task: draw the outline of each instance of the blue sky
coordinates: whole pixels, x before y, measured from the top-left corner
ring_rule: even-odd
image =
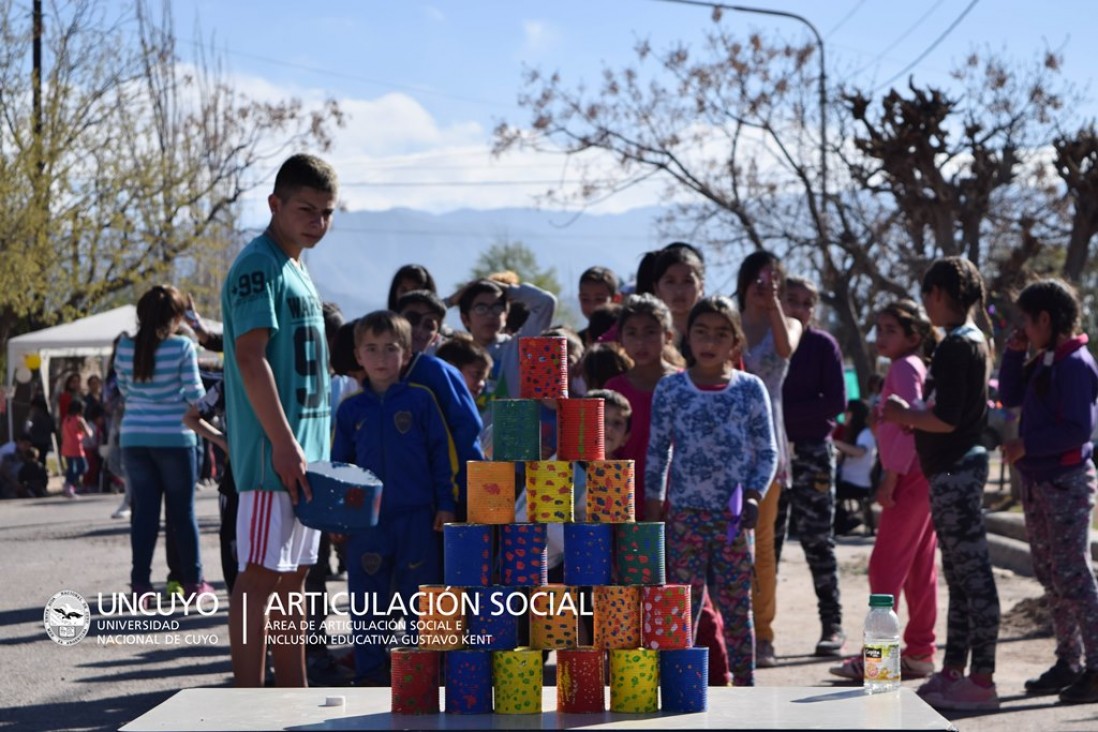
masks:
[[[708,10],[648,0],[454,1],[327,0],[323,2],[175,0],[176,30],[183,42],[196,38],[198,28],[225,53],[226,66],[244,89],[259,95],[296,95],[310,101],[330,96],[339,100],[351,118],[331,156],[344,181],[344,201],[353,209],[407,206],[435,211],[529,204],[544,185],[434,185],[450,181],[507,181],[555,178],[561,174],[561,161],[520,155],[493,161],[488,154],[492,127],[501,119],[522,124],[528,118],[516,105],[523,65],[560,71],[566,80],[595,80],[604,62],[614,67],[630,62],[635,41],[645,37],[658,49],[680,40],[698,44],[710,23]],[[793,0],[760,2],[758,6],[800,13],[813,21],[825,38],[829,78],[874,87],[911,63],[965,10],[971,0]],[[1047,4],[1024,0],[980,0],[946,39],[912,71],[919,81],[945,83],[950,65],[974,48],[989,48],[1026,61],[1047,47],[1064,53],[1066,77],[1085,87],[1098,63],[1098,46],[1088,36],[1098,15],[1094,0],[1059,0]],[[795,21],[731,12],[724,22],[793,40],[810,39],[805,28]],[[653,188],[607,204],[608,211],[657,201],[658,189]],[[1092,98],[1080,112],[1093,117],[1098,109]]]

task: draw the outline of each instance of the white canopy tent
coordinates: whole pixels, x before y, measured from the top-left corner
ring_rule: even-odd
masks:
[[[70,322],[21,335],[10,339],[7,346],[7,384],[13,384],[16,369],[24,363],[24,356],[37,353],[41,359],[41,371],[47,398],[52,385],[48,383],[49,365],[50,358],[98,356],[105,358],[109,357],[115,338],[124,331],[133,334],[136,330],[136,306],[129,304]]]
[[[109,357],[115,338],[122,332],[135,333],[137,328],[136,307],[130,303],[104,312],[92,315],[70,322],[15,337],[8,341],[6,384],[13,384],[16,369],[23,364],[25,355],[36,354],[41,358],[41,373],[47,378],[49,374],[49,362],[51,358],[98,356],[105,359]],[[214,331],[220,331],[221,323],[206,320],[206,325]],[[51,386],[44,377],[43,384],[48,400]],[[200,350],[200,355],[213,355]]]

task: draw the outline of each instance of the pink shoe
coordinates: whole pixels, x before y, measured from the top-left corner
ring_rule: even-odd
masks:
[[[211,595],[216,595],[216,590],[207,582],[204,580],[196,584],[190,584],[185,587],[185,594],[187,597],[191,597],[208,594]]]
[[[988,688],[975,683],[971,679],[966,677],[951,684],[936,696],[933,700],[924,696],[924,700],[937,709],[964,711],[996,711],[1001,707],[994,683]]]
[[[152,608],[156,601],[157,594],[151,585],[132,585],[132,591],[135,598],[135,606],[143,610],[148,610]]]
[[[917,689],[916,693],[925,701],[933,706],[935,702],[931,699],[937,699],[947,689],[959,681],[963,677],[959,675],[953,675],[953,672],[942,671],[932,674],[930,678]]]
[[[930,676],[934,671],[934,663],[931,656],[920,657],[906,656],[901,656],[901,674],[903,680],[918,679]]]
[[[849,680],[860,682],[864,682],[864,659],[860,656],[853,656],[848,658],[840,665],[830,667],[829,672],[834,675]]]

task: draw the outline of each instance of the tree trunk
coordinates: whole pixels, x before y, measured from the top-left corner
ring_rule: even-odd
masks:
[[[849,290],[842,282],[834,289],[835,295],[834,309],[840,322],[839,342],[843,355],[852,361],[856,371],[861,391],[864,392],[869,377],[875,370],[873,361],[870,357],[861,329],[861,325],[852,303]]]
[[[1080,279],[1088,258],[1090,242],[1098,231],[1098,205],[1085,202],[1081,199],[1077,199],[1066,256],[1062,271],[1063,277],[1071,282],[1078,283]]]

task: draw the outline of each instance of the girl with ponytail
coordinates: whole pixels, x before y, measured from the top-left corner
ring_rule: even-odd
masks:
[[[980,440],[987,423],[988,383],[990,357],[987,339],[974,323],[974,315],[983,308],[987,289],[975,264],[961,257],[944,257],[933,262],[922,279],[922,299],[932,325],[945,329],[946,336],[934,351],[923,388],[922,403],[909,401],[894,393],[883,404],[883,420],[913,431],[920,466],[930,485],[930,507],[949,593],[949,610],[943,667],[916,691],[935,708],[957,710],[996,710],[1000,706],[993,679],[1000,614],[999,600],[991,567],[982,500],[988,473],[988,454]],[[967,664],[970,676],[963,675]]]
[[[127,405],[120,426],[120,444],[124,469],[132,494],[132,518],[131,541],[132,555],[131,584],[142,605],[148,604],[152,596],[151,563],[158,536],[162,500],[166,505],[166,517],[178,551],[183,585],[189,595],[214,592],[203,576],[194,506],[194,495],[197,478],[195,452],[196,434],[182,423],[189,404],[197,402],[205,393],[199,374],[195,344],[187,337],[174,334],[183,321],[187,303],[181,292],[169,285],[157,285],[144,294],[137,304],[138,331],[134,337],[122,336],[118,344],[115,362],[119,389]]]

